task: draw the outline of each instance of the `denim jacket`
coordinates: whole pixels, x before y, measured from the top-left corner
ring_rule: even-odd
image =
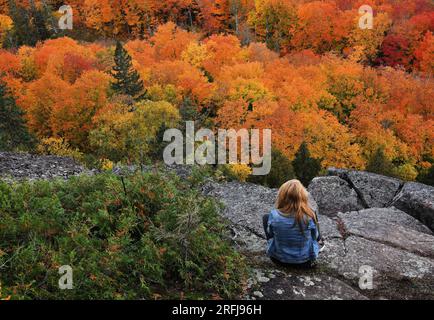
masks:
[[[304,263],[310,260],[314,260],[318,257],[319,249],[319,245],[317,240],[319,235],[317,227],[314,221],[309,219],[308,225],[304,224],[302,233],[294,217],[282,215],[277,209],[273,209],[270,214],[268,221],[268,232],[271,237],[268,241],[267,255],[276,259],[284,263],[297,264]]]

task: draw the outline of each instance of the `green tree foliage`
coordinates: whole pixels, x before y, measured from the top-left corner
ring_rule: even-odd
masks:
[[[3,46],[7,47],[16,48],[25,45],[34,46],[37,42],[45,40],[53,37],[54,31],[49,22],[52,18],[51,13],[51,9],[45,4],[39,7],[35,5],[34,1],[30,1],[30,7],[25,7],[18,5],[15,0],[9,0],[8,2],[9,14],[13,22],[13,27],[5,41]]]
[[[379,147],[375,152],[370,158],[368,162],[366,167],[366,171],[383,175],[388,176],[394,176],[394,166],[392,162],[387,158],[384,152],[384,147]]]
[[[168,144],[168,142],[163,141],[164,135],[165,132],[168,128],[164,122],[160,125],[160,126],[155,135],[150,141],[149,144],[149,150],[148,155],[152,160],[161,161],[163,160],[163,153],[165,148]]]
[[[277,51],[279,51],[288,46],[292,38],[294,29],[297,22],[296,8],[289,3],[286,3],[282,1],[271,2],[263,1],[255,1],[255,10],[250,13],[249,18],[249,22],[254,28],[256,35],[266,43],[268,48]]]
[[[141,94],[143,95],[144,88],[143,83],[138,72],[133,68],[132,63],[132,58],[124,48],[119,40],[116,45],[115,54],[114,58],[115,64],[112,71],[112,75],[115,79],[111,86],[114,91],[118,94],[123,94],[131,96],[137,98]]]
[[[434,186],[434,164],[432,163],[430,168],[423,171],[418,175],[417,180],[419,182],[429,185]]]
[[[33,27],[36,32],[37,41],[45,40],[51,38],[52,34],[53,33],[49,30],[48,23],[49,18],[51,15],[50,11],[45,4],[41,8],[37,8],[34,2],[35,1],[31,1],[30,13],[33,18]]]
[[[8,92],[7,87],[0,82],[0,149],[3,150],[27,149],[33,147],[34,140],[28,131],[23,116],[24,115],[23,111],[16,106],[14,97]]]
[[[277,188],[287,181],[295,178],[295,173],[291,161],[278,150],[273,148],[272,151],[271,169],[269,175],[259,176],[250,176],[248,180],[251,182],[267,186],[273,188]]]
[[[164,101],[153,101],[145,100],[135,103],[131,112],[129,106],[119,105],[112,109],[102,113],[100,117],[95,119],[97,127],[90,134],[90,142],[96,154],[101,157],[116,161],[143,162],[144,157],[150,157],[155,156],[156,151],[151,149],[155,146],[157,135],[162,135],[161,131],[163,126],[176,127],[180,118],[178,109],[169,103]]]
[[[158,173],[138,173],[121,179],[113,174],[74,177],[68,180],[40,181],[33,183],[24,182],[13,185],[0,181],[0,257],[2,294],[13,299],[133,299],[180,299],[182,291],[184,298],[196,299],[217,296],[235,299],[241,292],[246,273],[245,262],[226,239],[227,226],[220,220],[215,202],[203,197],[189,185],[176,178]],[[73,269],[74,290],[59,290],[59,267],[63,265],[70,265]]]
[[[313,178],[317,176],[321,169],[321,161],[318,159],[312,158],[308,149],[307,143],[303,142],[300,146],[298,150],[292,163],[295,173],[296,177],[301,181],[303,185],[307,187]]]

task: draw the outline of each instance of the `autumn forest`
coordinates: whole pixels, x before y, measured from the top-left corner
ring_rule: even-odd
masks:
[[[0,0],[0,76],[6,92],[12,97],[39,152],[68,154],[81,159],[91,156],[101,163],[134,162],[153,153],[162,129],[190,120],[212,128],[272,128],[273,149],[291,161],[304,141],[312,156],[320,161],[322,169],[330,166],[365,169],[377,161],[388,164],[382,173],[408,180],[424,179],[432,173],[434,160],[434,35],[434,6],[431,0],[328,0],[320,1],[298,0],[129,0],[71,0],[67,2],[52,0]],[[116,66],[121,59],[130,64],[131,81],[135,82],[135,89],[127,90],[116,85]],[[56,10],[66,3],[73,9],[73,30],[59,30],[57,23],[61,14]],[[359,28],[359,8],[362,4],[373,7],[373,28]]]
[[[427,228],[432,222],[434,171],[434,0],[0,0],[0,300],[160,300],[283,299],[428,299],[432,298],[433,240]],[[167,131],[185,132],[188,128],[209,130],[213,139],[220,131],[245,132],[248,139],[256,132],[271,133],[267,162],[268,174],[256,174],[253,147],[246,163],[225,162],[190,165],[166,163]],[[279,199],[288,198],[288,219],[297,210],[292,227],[308,222],[309,262],[297,259],[297,271],[283,272],[288,265],[273,265],[264,254],[276,215],[263,215],[276,205],[277,188],[292,179]],[[356,188],[351,177],[323,176],[346,171],[329,167],[363,170],[399,179],[393,179],[364,172],[355,172],[362,182]],[[188,158],[182,147],[198,148],[209,145],[211,140],[186,139],[180,142],[182,162]],[[301,238],[284,233],[284,239],[296,239],[287,252],[302,252]],[[367,266],[374,276],[375,290],[364,287]],[[305,273],[298,267],[315,267],[314,249],[322,252],[316,268]],[[310,201],[302,186],[309,187]],[[265,143],[254,152],[265,151]]]

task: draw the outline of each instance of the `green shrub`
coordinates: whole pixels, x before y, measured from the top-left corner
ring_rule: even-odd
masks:
[[[271,157],[271,169],[268,175],[261,176],[257,176],[251,175],[248,180],[250,182],[267,186],[273,188],[278,188],[287,181],[295,178],[294,170],[291,161],[277,149],[272,148]]]
[[[377,149],[373,155],[369,159],[366,167],[366,171],[383,175],[388,176],[394,176],[394,166],[392,162],[386,156],[384,152],[384,146],[382,146],[378,148]]]
[[[302,183],[306,187],[309,185],[313,178],[315,178],[320,173],[321,169],[321,160],[311,157],[308,147],[307,143],[303,142],[300,146],[297,152],[296,152],[294,160],[292,161],[292,165],[296,176]]]
[[[72,148],[68,142],[62,138],[49,137],[51,138],[45,138],[40,141],[35,150],[40,154],[50,155],[54,155],[64,157],[70,157],[79,162],[83,161],[84,156],[82,152],[75,148]]]
[[[244,164],[236,163],[238,164],[227,164],[219,165],[219,169],[224,176],[229,180],[234,181],[246,182],[247,178],[251,175],[252,171],[252,170],[248,165]]]
[[[393,172],[393,176],[403,180],[406,181],[415,181],[418,175],[418,172],[416,168],[412,165],[408,163],[407,163],[394,168]]]
[[[136,174],[123,179],[108,173],[103,175],[74,177],[67,181],[60,180],[16,183],[12,185],[0,181],[0,280],[3,296],[10,296],[14,299],[122,299],[179,298],[182,291],[185,298],[210,297],[215,294],[225,298],[236,298],[243,285],[246,271],[244,261],[225,239],[226,229],[216,212],[216,205],[212,200],[202,197],[195,191],[175,177],[158,173]],[[58,270],[61,265],[70,265],[73,269],[74,289],[61,291],[58,286],[59,277]]]
[[[422,170],[421,171],[418,176],[417,179],[417,181],[428,185],[434,186],[434,164],[432,164],[428,169]]]

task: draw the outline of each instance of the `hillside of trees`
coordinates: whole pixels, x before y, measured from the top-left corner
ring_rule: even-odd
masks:
[[[37,140],[35,148],[41,152],[61,154],[105,164],[121,161],[130,163],[155,158],[163,128],[179,126],[186,120],[196,120],[199,125],[215,128],[272,128],[273,147],[285,158],[292,161],[303,142],[322,168],[332,166],[376,171],[408,180],[428,181],[432,175],[434,159],[434,122],[433,113],[434,83],[434,5],[430,0],[387,1],[217,0],[194,0],[146,1],[102,0],[68,1],[74,11],[74,30],[58,30],[58,9],[64,2],[51,0],[0,0],[0,41],[4,49],[0,50],[0,76],[5,89],[0,91],[2,97],[20,109],[28,133]],[[374,29],[360,29],[358,7],[368,3],[374,10]]]

